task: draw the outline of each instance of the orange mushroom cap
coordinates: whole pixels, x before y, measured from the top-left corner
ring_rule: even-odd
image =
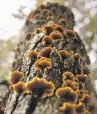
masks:
[[[74,91],[79,89],[79,84],[76,82],[71,80],[67,80],[63,82],[62,87],[71,87]]]
[[[53,30],[54,29],[52,25],[45,25],[43,28],[43,32],[44,30],[45,34],[49,35]]]
[[[34,77],[36,78],[34,78],[29,82],[26,84],[27,89],[34,95],[32,96],[37,96],[35,97],[40,96],[43,98],[51,96],[54,94],[55,85],[53,83],[42,78]]]
[[[72,57],[71,56],[71,54],[65,50],[59,50],[58,52],[59,56],[63,59]]]
[[[65,33],[66,31],[66,36],[71,37],[75,37],[76,35],[76,33],[72,30],[66,30]]]
[[[34,63],[34,67],[35,69],[44,70],[46,68],[51,69],[52,67],[51,60],[49,58],[43,57],[41,58]]]
[[[37,52],[34,50],[29,50],[29,53],[28,51],[27,56],[33,59],[34,60],[38,59],[37,58],[38,52]]]
[[[76,112],[75,105],[72,103],[67,102],[63,104],[59,109],[61,111],[65,113],[63,114],[76,114]]]
[[[78,102],[80,103],[76,104],[76,111],[79,113],[81,113],[85,111],[86,109],[86,107],[84,103]]]
[[[77,76],[76,74],[76,79],[80,82],[82,83],[86,83],[88,78],[86,74],[82,75],[78,74]]]
[[[67,25],[67,21],[63,18],[62,17],[59,21],[59,23],[63,25]]]
[[[75,79],[74,74],[71,72],[64,72],[62,75],[62,81],[64,82],[66,80],[73,80],[74,82]]]
[[[20,81],[19,82],[13,85],[12,87],[14,92],[17,93],[22,93],[26,91],[27,89],[24,82]]]
[[[50,37],[51,37],[55,40],[59,39],[63,39],[63,37],[62,33],[57,30],[53,30],[55,31],[51,32]]]
[[[80,102],[82,102],[86,104],[91,100],[91,98],[88,94],[84,94],[82,98],[81,97]]]
[[[27,33],[27,35],[25,37],[25,38],[28,42],[31,38],[32,37],[32,33],[31,32]]]
[[[65,29],[64,28],[63,26],[59,25],[58,25],[54,28],[57,30],[62,33],[63,33]]]
[[[76,103],[78,99],[78,97],[77,92],[73,91],[73,89],[69,87],[60,87],[62,88],[58,88],[56,91],[56,93],[55,93],[58,98],[63,100],[72,102]]]
[[[49,36],[45,35],[47,36],[44,36],[42,40],[42,44],[48,46],[53,44],[54,43],[54,39]]]
[[[17,83],[24,78],[24,73],[19,71],[13,71],[11,74],[9,81],[10,85],[11,83],[12,85]]]
[[[50,55],[53,50],[53,48],[51,47],[46,47],[38,53],[38,57],[45,57],[50,58]]]

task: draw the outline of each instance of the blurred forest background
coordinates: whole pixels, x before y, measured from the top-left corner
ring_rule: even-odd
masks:
[[[26,17],[30,12],[30,11],[35,9],[38,5],[45,4],[48,2],[56,2],[62,4],[69,7],[71,9],[75,16],[75,28],[74,26],[75,31],[77,31],[84,43],[91,61],[91,67],[90,65],[91,73],[91,80],[95,87],[97,91],[97,0],[17,0],[15,1],[11,0],[5,1],[7,0],[4,0],[0,2],[0,16],[1,14],[0,23],[0,81],[5,80],[5,79],[8,80],[9,73],[11,72],[11,65],[13,61],[14,55],[14,51],[15,47],[19,40],[19,37],[18,37],[24,24]]]

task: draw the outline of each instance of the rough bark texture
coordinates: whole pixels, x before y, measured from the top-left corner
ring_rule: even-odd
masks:
[[[35,77],[41,77],[49,81],[52,81],[55,85],[56,89],[62,86],[62,73],[69,71],[73,73],[74,75],[79,74],[84,74],[84,66],[87,66],[89,63],[89,59],[88,57],[83,43],[76,32],[74,36],[66,36],[65,32],[68,28],[68,30],[73,30],[74,22],[74,17],[69,8],[66,7],[58,4],[50,4],[50,3],[46,5],[48,6],[42,6],[38,8],[28,16],[22,33],[21,32],[21,37],[20,42],[17,47],[15,53],[15,60],[13,63],[13,67],[12,71],[18,70],[24,73],[25,75],[25,79],[23,80],[25,83],[29,81]],[[36,98],[31,94],[25,94],[27,95],[19,94],[15,94],[12,92],[10,92],[9,97],[7,101],[5,114],[61,114],[65,113],[58,110],[61,101],[54,95],[50,97],[48,97],[44,99],[40,97]],[[63,37],[63,39],[57,39],[56,42],[51,45],[51,46],[55,50],[51,53],[50,57],[52,64],[52,69],[46,69],[42,72],[40,72],[36,69],[35,68],[33,63],[32,65],[32,60],[27,57],[26,53],[33,49],[39,52],[46,47],[41,43],[43,38],[46,34],[43,30],[39,33],[36,32],[37,28],[41,28],[42,30],[42,25],[45,24],[47,25],[49,23],[55,23],[60,25],[64,27],[64,32],[62,33]],[[67,58],[63,60],[61,60],[59,55],[58,54],[58,50],[65,50],[74,55],[75,53],[79,53],[81,57],[79,60],[75,60],[71,58]],[[66,19],[66,23],[61,23],[58,21],[62,18]],[[29,32],[32,34],[28,37],[25,36],[30,33]],[[85,85],[84,89],[87,89],[87,85]],[[89,108],[90,112],[91,108]]]

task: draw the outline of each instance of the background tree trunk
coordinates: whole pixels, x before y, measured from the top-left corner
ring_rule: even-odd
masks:
[[[28,82],[29,81],[35,77],[41,77],[49,81],[52,81],[55,85],[56,89],[60,87],[61,87],[62,81],[62,73],[66,71],[69,71],[76,75],[77,74],[84,74],[84,67],[88,65],[89,63],[89,59],[88,57],[83,43],[79,37],[77,33],[74,37],[72,36],[67,37],[63,39],[58,39],[52,46],[54,50],[50,57],[53,67],[51,70],[46,70],[42,73],[38,72],[39,71],[35,69],[33,63],[32,65],[31,59],[28,59],[26,55],[27,52],[32,49],[37,51],[38,52],[46,47],[42,45],[42,38],[46,35],[44,31],[42,31],[39,33],[36,32],[37,28],[41,28],[42,25],[50,23],[55,23],[60,25],[64,27],[64,29],[73,30],[74,22],[74,17],[70,9],[62,5],[56,4],[52,4],[48,3],[46,6],[42,6],[38,7],[35,11],[31,12],[27,18],[25,25],[21,33],[20,37],[20,41],[15,51],[15,59],[13,63],[12,71],[18,70],[24,73],[25,77],[24,82]],[[22,95],[24,94],[18,94],[18,95],[11,92],[10,91],[9,97],[7,101],[5,114],[61,114],[63,113],[59,111],[58,107],[60,104],[60,100],[54,95],[50,97],[43,99],[41,97],[35,98],[30,94]],[[61,61],[59,56],[57,52],[59,50],[65,50],[74,55],[75,53],[79,53],[81,57],[82,58],[78,61],[73,61],[69,59],[68,58],[63,61]],[[66,20],[66,23],[60,23],[59,20],[63,18]],[[86,89],[87,89],[88,85],[85,85]],[[63,36],[65,37],[65,33]],[[32,33],[29,35],[27,34]]]

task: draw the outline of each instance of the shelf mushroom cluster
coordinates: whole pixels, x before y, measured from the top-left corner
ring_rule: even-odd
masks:
[[[62,75],[62,87],[58,88],[55,93],[56,97],[61,100],[61,101],[63,104],[63,105],[59,107],[59,110],[63,112],[65,113],[63,114],[80,114],[78,113],[85,114],[91,114],[88,110],[88,104],[90,100],[90,96],[88,95],[88,91],[86,90],[85,89],[83,86],[80,87],[80,83],[81,85],[85,84],[87,79],[87,75],[83,75],[79,74],[80,75],[74,75],[73,73],[69,72],[64,72]]]

